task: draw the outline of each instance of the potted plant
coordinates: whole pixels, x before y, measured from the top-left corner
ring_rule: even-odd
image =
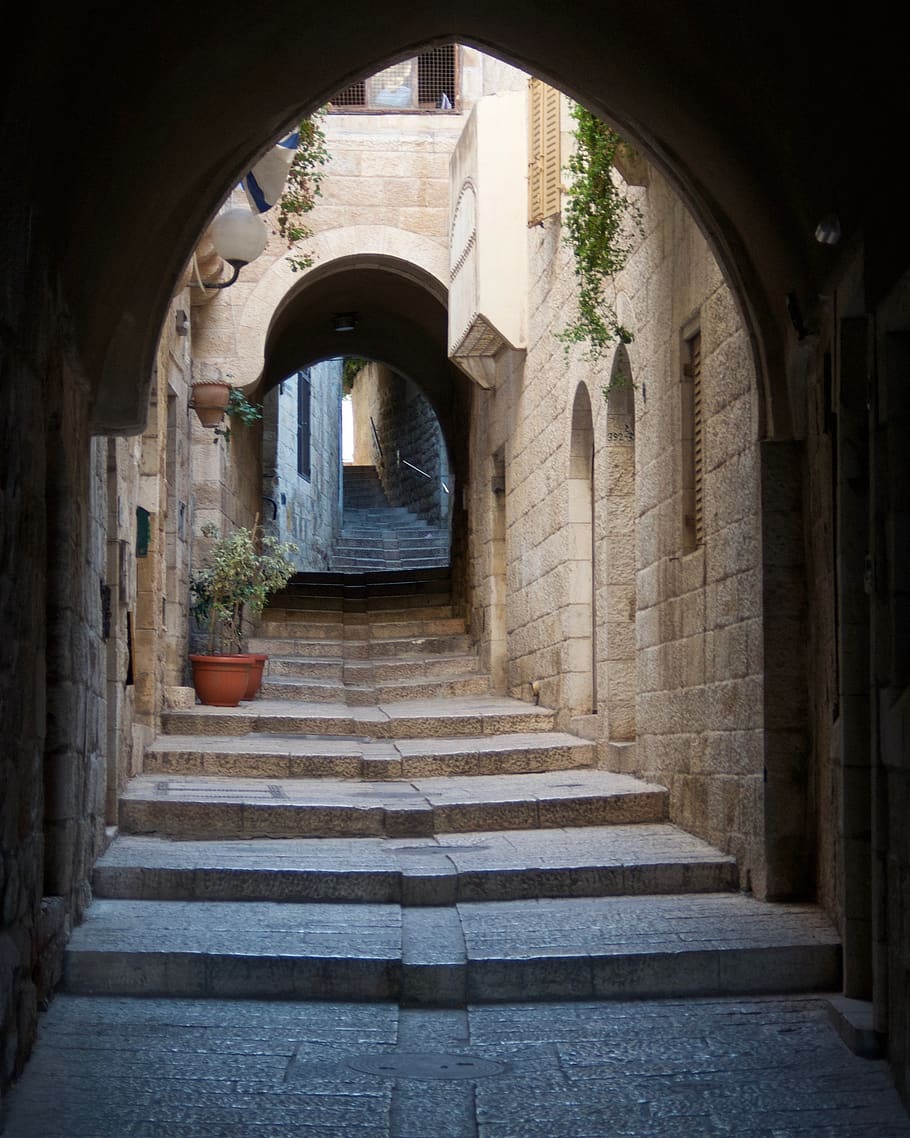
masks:
[[[203,528],[203,535],[214,539],[204,566],[190,575],[191,609],[198,623],[206,631],[206,651],[190,655],[194,686],[201,702],[215,706],[236,706],[243,699],[256,695],[263,662],[244,652],[243,622],[246,615],[256,616],[261,613],[270,595],[285,585],[296,568],[291,558],[297,547],[264,534],[258,520],[252,528],[240,527],[221,537],[211,524]]]

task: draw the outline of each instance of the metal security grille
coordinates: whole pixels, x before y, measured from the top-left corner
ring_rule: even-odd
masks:
[[[375,75],[353,84],[334,95],[329,102],[329,110],[338,113],[387,112],[385,113],[448,111],[457,111],[459,93],[457,61],[458,57],[457,45],[444,45],[432,49],[416,57],[393,64]]]
[[[297,395],[298,399],[297,416],[297,445],[298,475],[309,480],[311,476],[311,383],[309,371],[298,372],[298,380]]]
[[[704,544],[704,454],[701,349],[700,334],[696,333],[684,343],[688,358],[683,367],[683,381],[681,385],[681,409],[683,480],[683,510],[684,548],[692,550]]]

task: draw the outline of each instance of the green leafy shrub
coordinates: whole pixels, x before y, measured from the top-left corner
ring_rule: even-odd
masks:
[[[295,571],[293,556],[298,550],[294,543],[282,543],[264,532],[258,522],[251,528],[239,527],[222,537],[213,525],[203,526],[203,536],[214,539],[202,567],[194,572],[190,577],[191,610],[199,625],[206,628],[208,636],[207,654],[234,654],[242,652],[244,643],[243,622],[246,615],[259,616],[273,593],[284,587]]]

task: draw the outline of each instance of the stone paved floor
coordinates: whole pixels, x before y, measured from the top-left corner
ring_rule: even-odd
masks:
[[[7,1098],[6,1138],[699,1138],[718,1135],[764,1138],[910,1138],[910,1125],[883,1063],[854,1057],[831,1026],[823,997],[482,1006],[462,1011],[401,1010],[395,1005],[320,1004],[57,997],[43,1019],[39,1042],[23,1078]]]

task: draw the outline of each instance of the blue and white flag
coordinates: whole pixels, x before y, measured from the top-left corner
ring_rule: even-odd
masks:
[[[278,202],[284,189],[288,173],[299,142],[299,130],[295,130],[285,137],[260,159],[244,179],[242,184],[252,209],[263,214]]]

